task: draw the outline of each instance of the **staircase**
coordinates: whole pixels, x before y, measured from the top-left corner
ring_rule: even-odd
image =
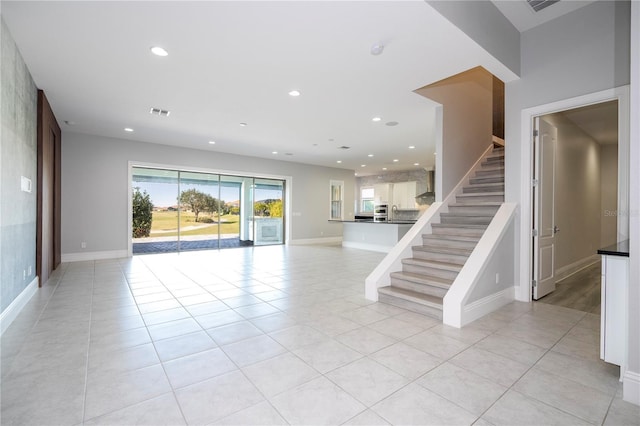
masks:
[[[494,147],[493,151],[485,157],[475,175],[456,197],[455,202],[449,204],[449,212],[440,214],[440,223],[432,223],[432,234],[422,234],[422,245],[412,247],[413,257],[402,259],[402,271],[390,273],[390,286],[378,288],[378,301],[437,318],[442,319],[444,297],[504,200],[504,147]]]

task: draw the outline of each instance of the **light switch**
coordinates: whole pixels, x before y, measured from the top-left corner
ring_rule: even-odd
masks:
[[[31,193],[32,191],[32,183],[30,179],[26,177],[22,176],[21,177],[21,190],[25,192]]]

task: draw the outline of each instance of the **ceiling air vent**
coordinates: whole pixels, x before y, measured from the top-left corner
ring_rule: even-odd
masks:
[[[345,150],[347,150],[351,148],[348,146],[341,146],[339,147],[338,148],[338,149]]]
[[[526,0],[529,5],[535,12],[539,12],[539,11],[548,7],[556,3],[561,0]]]
[[[151,108],[149,112],[150,114],[155,115],[166,117],[170,115],[170,111],[157,108]]]

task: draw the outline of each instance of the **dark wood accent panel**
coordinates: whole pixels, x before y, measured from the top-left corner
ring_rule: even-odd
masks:
[[[505,116],[505,104],[504,99],[505,91],[504,82],[493,75],[493,135],[498,137],[504,140]]]
[[[39,278],[39,287],[47,281],[51,273],[61,262],[61,130],[43,90],[38,90],[38,136],[37,171],[37,224],[36,247],[36,272]]]

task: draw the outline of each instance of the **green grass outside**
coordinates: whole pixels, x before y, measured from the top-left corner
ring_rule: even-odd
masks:
[[[177,236],[178,211],[166,211],[160,212],[154,211],[152,215],[152,224],[150,237],[164,237]],[[218,231],[218,223],[213,223],[207,224],[200,222],[195,222],[195,215],[191,212],[180,212],[180,229],[193,226],[199,226],[199,229],[185,230],[180,232],[180,236],[209,235],[217,235]],[[221,215],[220,234],[230,234],[239,233],[239,215]],[[217,219],[215,215],[213,216],[201,213],[198,219],[208,218]],[[159,231],[169,231],[167,232],[157,232]]]

